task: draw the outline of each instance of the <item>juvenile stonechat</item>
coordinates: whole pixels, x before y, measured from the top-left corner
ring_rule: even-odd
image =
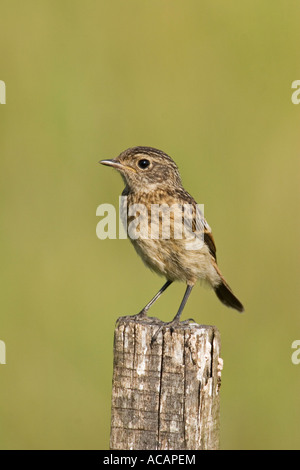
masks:
[[[216,257],[216,246],[210,228],[193,197],[183,187],[177,165],[167,154],[155,148],[139,146],[125,150],[116,159],[99,161],[101,164],[113,167],[119,171],[125,183],[125,187],[122,194],[124,200],[125,222],[129,236],[134,247],[146,265],[159,274],[165,276],[166,282],[156,295],[135,317],[141,318],[146,316],[149,309],[165,290],[175,281],[184,281],[187,285],[183,299],[173,321],[167,324],[174,326],[179,323],[181,314],[191,292],[197,280],[203,281],[213,288],[220,301],[227,306],[243,313],[244,307],[234,294],[225,280],[217,264]],[[135,236],[130,236],[130,225],[135,220],[133,206],[138,214],[139,232],[135,231]],[[169,226],[165,226],[168,221]]]

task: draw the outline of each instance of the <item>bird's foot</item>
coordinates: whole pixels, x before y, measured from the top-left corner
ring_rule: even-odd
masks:
[[[119,317],[117,321],[119,322],[121,320],[131,320],[135,322],[140,321],[138,320],[142,320],[146,318],[147,318],[147,312],[144,310],[143,310],[138,313],[139,314],[130,315]]]
[[[164,329],[170,328],[172,334],[176,327],[185,326],[190,324],[190,322],[196,322],[191,318],[183,321],[179,321],[181,320],[175,318],[170,322],[166,322],[157,329],[151,340],[151,345],[152,347],[155,342],[160,332],[166,330]]]

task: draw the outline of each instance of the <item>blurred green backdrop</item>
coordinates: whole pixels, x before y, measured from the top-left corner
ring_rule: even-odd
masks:
[[[96,236],[96,207],[103,202],[116,204],[124,186],[118,174],[97,164],[98,159],[113,158],[128,146],[147,145],[163,149],[178,162],[185,187],[204,207],[217,243],[219,266],[246,308],[244,316],[222,306],[212,292],[197,286],[182,317],[194,317],[199,323],[216,324],[221,332],[224,367],[221,394],[221,445],[223,449],[300,448],[300,366],[291,364],[292,342],[300,337],[299,300],[299,196],[299,139],[300,107],[291,103],[291,82],[300,78],[299,45],[299,1],[274,1],[143,0],[41,0],[0,0],[0,78],[7,84],[6,105],[0,105],[1,304],[0,339],[6,343],[7,365],[0,365],[0,445],[2,449],[107,449],[109,441],[113,332],[117,316],[137,313],[162,285],[162,280],[145,268],[127,240],[99,240]],[[152,314],[167,320],[173,318],[185,288],[177,283],[153,307]]]

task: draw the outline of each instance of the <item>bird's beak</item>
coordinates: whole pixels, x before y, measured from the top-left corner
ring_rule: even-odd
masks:
[[[102,160],[98,162],[98,163],[115,168],[118,170],[124,170],[124,169],[136,172],[136,170],[130,166],[124,165],[116,160],[112,159],[108,160]]]
[[[115,160],[113,159],[108,160],[110,159],[106,160],[103,160],[99,161],[99,163],[104,165],[113,167],[119,169],[117,168],[121,168],[123,165]]]

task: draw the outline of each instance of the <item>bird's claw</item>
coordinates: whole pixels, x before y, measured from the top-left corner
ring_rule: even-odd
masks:
[[[167,328],[170,328],[171,334],[172,334],[177,327],[181,326],[190,325],[188,324],[192,321],[193,322],[195,321],[192,318],[182,321],[175,319],[170,322],[166,322],[161,325],[156,331],[152,337],[151,342],[151,347],[153,346],[158,337],[159,333]]]
[[[142,311],[137,314],[132,315],[128,315],[121,317],[118,318],[117,322],[119,322],[121,320],[130,320],[136,322],[140,320],[145,319],[147,316],[146,312],[142,310]]]

